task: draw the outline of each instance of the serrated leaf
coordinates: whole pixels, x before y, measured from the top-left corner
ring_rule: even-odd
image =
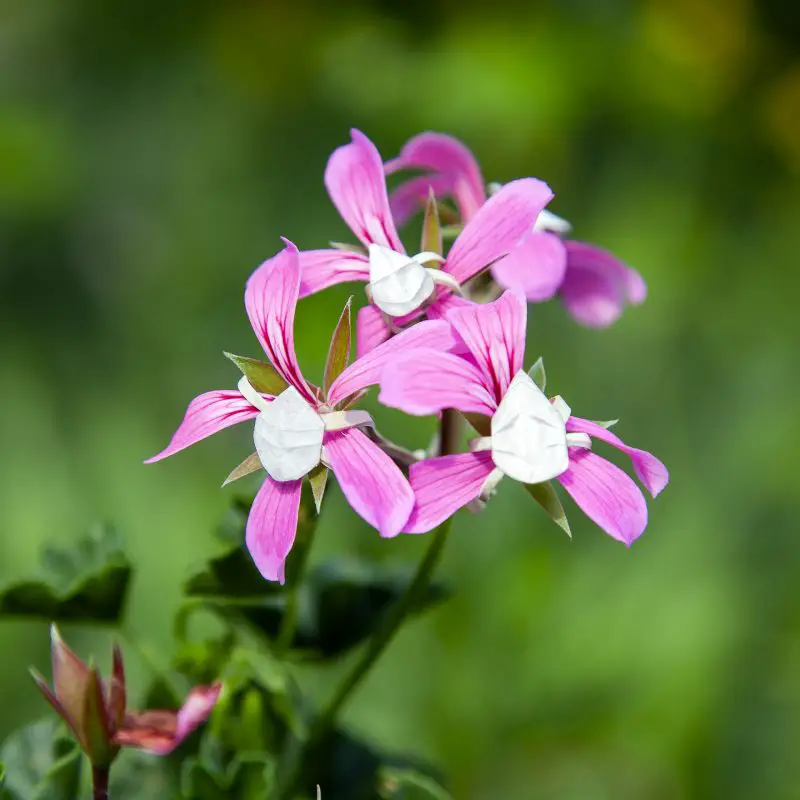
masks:
[[[443,253],[442,234],[438,206],[435,195],[431,187],[426,205],[423,223],[420,252],[433,252],[441,255]],[[436,268],[440,265],[435,264]],[[433,263],[428,266],[434,266]]]
[[[544,393],[546,389],[546,375],[543,360],[541,355],[528,371],[528,374],[539,389]]]
[[[289,386],[270,363],[251,358],[224,352],[225,356],[233,362],[247,379],[256,391],[274,396],[278,395]]]
[[[350,357],[352,327],[351,318],[352,295],[347,301],[341,314],[331,339],[324,372],[323,388],[326,396],[332,384],[348,365]]]
[[[235,468],[226,478],[222,485],[223,487],[250,474],[264,468],[257,452],[254,452]]]
[[[200,746],[200,758],[207,772],[215,776],[219,785],[224,785],[223,775],[230,775],[229,766],[236,756],[246,752],[283,753],[290,741],[296,741],[305,731],[305,717],[307,713],[303,706],[303,698],[295,681],[284,665],[268,654],[255,653],[250,650],[240,649],[234,652],[220,676],[226,688],[209,723]]]
[[[381,798],[388,800],[452,800],[451,796],[433,779],[429,776],[412,770],[387,767],[381,770],[379,776],[379,790]]]
[[[524,487],[533,498],[545,511],[556,524],[571,538],[571,530],[564,510],[560,500],[551,482],[535,484],[523,484]]]
[[[42,578],[8,583],[0,589],[0,616],[28,617],[60,622],[69,621],[116,623],[121,619],[132,570],[131,565],[123,551],[121,541],[115,531],[108,526],[97,529],[70,549],[45,548],[42,558]]]
[[[197,757],[190,757],[184,761],[181,771],[181,796],[187,800],[225,800],[228,795],[225,788],[220,786],[215,776],[208,772],[206,768]]]
[[[313,497],[317,514],[320,513],[329,473],[330,469],[321,463],[308,474],[309,482]]]
[[[79,795],[80,778],[83,761],[82,754],[77,744],[62,734],[63,729],[57,721],[49,718],[28,725],[13,732],[5,741],[0,749],[0,758],[6,769],[5,780],[2,789],[6,795],[23,800],[72,800]]]

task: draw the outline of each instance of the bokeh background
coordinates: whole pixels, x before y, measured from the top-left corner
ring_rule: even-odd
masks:
[[[347,713],[351,726],[390,747],[419,753],[441,764],[458,799],[800,798],[800,632],[798,520],[798,293],[800,289],[800,20],[792,0],[569,0],[563,3],[318,2],[2,0],[0,21],[0,580],[34,573],[42,542],[68,543],[95,519],[116,522],[139,566],[130,609],[132,629],[166,655],[170,619],[186,569],[213,550],[212,532],[230,497],[218,484],[248,450],[248,431],[232,430],[156,467],[140,463],[166,443],[190,398],[204,389],[234,386],[238,375],[221,350],[259,355],[241,306],[244,281],[287,235],[306,249],[349,237],[321,185],[326,157],[357,125],[390,157],[410,135],[425,129],[453,132],[473,148],[489,181],[532,175],[548,180],[557,195],[551,208],[574,222],[577,237],[608,246],[642,271],[651,296],[608,331],[581,330],[556,302],[531,309],[528,361],[544,354],[550,383],[582,416],[621,419],[618,431],[630,442],[655,452],[671,467],[672,484],[651,507],[651,527],[630,551],[606,537],[572,507],[573,541],[568,541],[515,485],[505,486],[483,516],[460,515],[442,570],[458,591],[450,603],[407,627]],[[0,625],[0,734],[46,711],[25,669],[48,664],[46,626],[2,621]],[[410,536],[382,543],[332,491],[315,555],[351,551],[396,564],[418,559],[425,542]],[[350,290],[342,286],[301,305],[297,346],[308,375],[319,377],[329,333]],[[425,444],[433,425],[378,409],[380,426],[411,445]],[[109,635],[71,631],[80,649],[105,650]],[[311,692],[326,693],[331,678],[310,671],[302,677]],[[134,685],[144,686],[146,669],[134,667]]]

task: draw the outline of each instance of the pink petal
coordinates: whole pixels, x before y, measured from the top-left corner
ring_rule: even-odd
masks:
[[[567,258],[566,249],[560,238],[554,234],[535,231],[528,234],[514,250],[494,264],[491,271],[494,278],[501,286],[521,292],[529,301],[538,302],[550,299],[557,291],[563,282],[566,270]]]
[[[267,476],[252,505],[246,525],[246,544],[255,564],[261,573],[267,580],[284,582],[284,564],[293,544],[296,535],[302,480],[279,482]]]
[[[356,346],[357,358],[361,358],[390,337],[391,331],[379,309],[373,305],[368,305],[359,310],[357,317]]]
[[[189,735],[208,719],[216,704],[223,685],[218,683],[211,686],[197,686],[191,690],[182,707],[177,712],[172,710],[150,710],[126,714],[121,727],[114,733],[114,745],[137,748],[158,755],[167,755],[174,751]]]
[[[527,308],[524,298],[515,292],[507,291],[497,300],[484,305],[472,305],[454,309],[447,315],[447,319],[461,338],[485,377],[485,385],[492,388],[498,404],[515,374],[522,368],[524,356]]]
[[[648,511],[643,494],[631,478],[616,466],[590,451],[570,447],[570,467],[557,478],[585,514],[612,537],[629,545],[642,534],[647,525]]]
[[[390,210],[382,159],[377,149],[371,141],[359,131],[351,130],[351,144],[337,148],[329,159],[324,178],[326,187],[332,200],[342,217],[361,242],[366,246],[372,243],[384,246],[401,253],[405,252],[398,236]]]
[[[490,452],[471,452],[434,458],[413,464],[410,468],[410,482],[414,491],[415,503],[410,517],[404,529],[408,533],[424,533],[436,527],[459,509],[478,497],[484,482],[494,468]]]
[[[177,726],[175,735],[176,745],[181,743],[191,733],[207,720],[217,703],[222,687],[222,683],[217,683],[211,686],[197,686],[192,688],[178,712],[177,717]]]
[[[560,292],[562,300],[568,311],[578,322],[590,327],[607,327],[618,319],[627,304],[641,304],[647,296],[646,284],[639,273],[625,264],[608,251],[594,245],[570,240],[565,242],[567,253],[567,272]]]
[[[253,419],[258,415],[259,409],[253,406],[237,390],[219,390],[205,393],[193,399],[186,410],[184,418],[166,449],[148,459],[143,463],[152,463],[172,455],[221,430],[238,423]],[[268,400],[272,398],[267,395],[262,396]]]
[[[418,349],[409,352],[398,358],[383,372],[379,402],[410,414],[422,416],[437,413],[448,408],[490,416],[494,415],[497,405],[490,390],[486,387],[481,370],[468,361],[455,355],[428,349]]]
[[[538,216],[553,196],[547,184],[536,179],[528,178],[510,182],[505,185],[482,206],[466,225],[449,252],[444,268],[462,284],[477,273],[514,249],[525,235],[532,229]]]
[[[247,283],[245,294],[245,302],[247,313],[254,331],[274,367],[289,384],[295,387],[308,402],[316,406],[314,395],[305,380],[299,367],[294,348],[294,321],[300,283],[300,264],[298,251],[294,244],[285,240],[287,246],[278,254],[265,262],[252,274]]]
[[[381,381],[385,367],[404,352],[424,347],[442,351],[451,350],[457,342],[450,324],[442,320],[427,320],[414,325],[376,347],[347,367],[333,383],[328,394],[327,402],[330,406],[334,406],[356,392],[377,384]]]
[[[367,282],[369,278],[369,266],[367,256],[335,249],[324,249],[322,250],[301,251],[299,255],[301,276],[300,291],[300,298],[304,297],[336,284],[348,282]]]
[[[447,176],[434,174],[413,177],[400,184],[390,195],[390,205],[393,217],[397,225],[403,225],[416,213],[425,207],[431,190],[438,199],[452,194],[452,180]]]
[[[463,221],[469,220],[486,201],[483,178],[475,157],[467,147],[457,139],[449,135],[433,132],[425,132],[410,139],[404,146],[399,156],[385,165],[386,172],[391,173],[401,169],[423,169],[432,171],[438,179],[444,179],[447,187],[435,188],[437,196],[445,194],[453,196],[458,206]],[[427,198],[427,189],[422,201]]]
[[[356,512],[385,537],[395,536],[401,531],[408,518],[414,503],[414,496],[407,480],[395,463],[359,429],[352,428],[327,434],[324,443],[326,461],[334,473],[345,497]]]
[[[657,458],[649,452],[628,446],[610,430],[588,420],[571,416],[566,425],[568,431],[586,433],[615,447],[630,457],[637,476],[654,498],[665,488],[669,480],[669,474],[665,465]]]

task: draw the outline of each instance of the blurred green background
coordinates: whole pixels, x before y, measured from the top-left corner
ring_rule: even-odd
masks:
[[[230,497],[219,483],[248,451],[248,430],[232,430],[155,467],[140,463],[165,445],[192,396],[206,389],[233,387],[238,375],[221,350],[259,355],[241,305],[244,281],[287,235],[305,249],[350,238],[321,185],[326,157],[357,125],[390,157],[410,135],[425,129],[453,132],[474,148],[488,181],[532,175],[548,180],[557,195],[551,209],[574,222],[577,237],[607,246],[642,270],[651,297],[608,331],[581,330],[556,303],[531,308],[528,362],[544,354],[550,383],[583,417],[621,419],[618,431],[629,442],[656,452],[672,470],[672,484],[651,507],[651,527],[629,552],[572,509],[573,541],[569,541],[510,483],[481,516],[460,515],[442,570],[458,589],[455,599],[405,630],[347,712],[347,722],[387,746],[421,753],[443,766],[456,799],[800,798],[800,629],[797,467],[797,294],[800,289],[800,26],[793,0],[568,0],[562,3],[342,2],[212,2],[1,0],[0,11],[0,579],[33,573],[43,541],[64,543],[98,518],[118,523],[139,566],[131,606],[131,629],[161,649],[168,647],[170,618],[186,568],[213,550],[212,530]],[[25,669],[48,661],[46,626],[2,621],[0,628],[1,733],[46,711]],[[410,536],[383,543],[332,491],[315,556],[350,551],[398,564],[418,558],[426,542]],[[328,338],[349,288],[340,287],[301,304],[297,347],[308,376],[319,379]],[[409,444],[426,444],[433,423],[377,410],[382,429]],[[106,652],[108,634],[69,631],[81,651]],[[326,693],[332,678],[310,671],[303,677],[311,692]]]

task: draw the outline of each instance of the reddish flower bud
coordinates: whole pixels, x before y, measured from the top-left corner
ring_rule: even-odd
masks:
[[[217,702],[222,686],[218,683],[211,686],[200,686],[192,689],[182,707],[176,711],[161,711],[127,712],[124,666],[120,649],[114,645],[111,679],[104,683],[96,667],[84,663],[65,643],[54,624],[51,629],[53,684],[52,690],[38,671],[30,671],[44,697],[67,724],[94,767],[107,769],[122,746],[135,747],[163,755],[172,751],[193,731],[207,719]]]

